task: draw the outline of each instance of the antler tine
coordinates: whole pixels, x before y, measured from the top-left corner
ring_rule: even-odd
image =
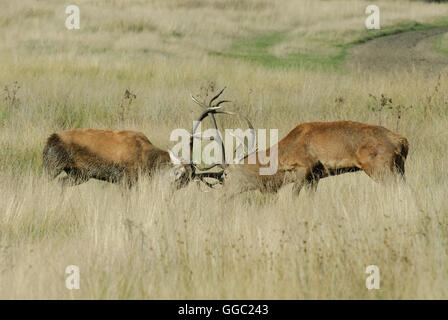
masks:
[[[223,181],[223,175],[224,171],[219,171],[221,172],[208,172],[200,173],[200,176],[204,178],[212,178],[221,181]]]
[[[247,146],[246,144],[248,155],[253,152],[256,152],[257,150],[256,145],[255,147],[256,142],[255,135],[255,130],[252,124],[249,119],[245,116],[241,115],[245,120],[246,121],[251,133],[252,137],[251,143],[249,146],[249,140],[248,142]]]
[[[198,182],[202,182],[208,187],[212,189],[214,189],[214,185],[215,186],[219,184],[220,186],[223,182],[223,172],[225,171],[222,171],[218,172],[207,172],[197,173],[196,175],[196,179],[198,179]],[[212,183],[209,182],[204,179],[207,178],[211,178],[217,180],[216,182]],[[202,169],[198,167],[199,171],[200,170]]]
[[[205,103],[199,101],[195,98],[191,92],[190,91],[190,96],[193,101],[199,105],[204,108],[208,108],[206,104],[205,106]]]
[[[211,109],[208,109],[203,112],[198,119],[197,122],[198,123],[194,129],[193,133],[191,134],[194,136],[198,125],[201,122],[210,114],[210,115],[217,114],[222,114],[235,115],[235,113],[229,111],[219,110],[215,108]]]
[[[209,166],[205,167],[196,166],[196,168],[200,170],[201,171],[206,171],[211,169],[217,166],[218,166],[222,165],[219,163],[215,163]]]
[[[209,114],[212,116],[215,114],[220,114],[235,115],[235,113],[227,111],[214,109],[208,109],[204,111],[198,119],[196,125],[193,129],[192,136],[195,136],[197,127],[199,126],[199,123],[203,121]],[[214,121],[216,131],[217,130],[218,130],[216,123],[216,121]]]
[[[220,178],[214,178],[218,180],[218,181],[214,183],[210,183],[204,180],[204,176],[198,176],[199,180],[203,182],[206,186],[212,189],[214,189],[214,186],[220,184],[221,184],[221,182]],[[205,177],[207,177],[206,175]]]
[[[209,107],[211,107],[214,100],[216,100],[223,92],[226,88],[225,86],[220,92],[211,99],[209,103]]]
[[[219,107],[222,103],[232,102],[229,100],[223,100],[219,102],[215,105],[215,107]]]
[[[190,93],[190,96],[192,100],[203,108],[205,109],[209,109],[213,110],[220,109],[221,107],[220,105],[223,103],[228,102],[232,102],[229,100],[223,100],[218,103],[214,106],[207,106],[205,103],[201,102],[198,100]],[[214,118],[213,114],[212,116],[211,114],[212,118]]]
[[[221,110],[217,110],[217,108],[213,108],[215,109],[209,109],[205,110],[199,119],[199,121],[201,121],[209,115],[211,116],[215,125],[215,128],[217,128],[216,121],[213,114],[218,113],[230,115],[236,115],[240,116],[246,121],[248,126],[251,131],[251,133],[254,137],[254,132],[255,130],[252,124],[249,119],[245,116],[241,115],[241,114],[228,111]],[[222,164],[218,163],[215,163],[211,165],[206,167],[195,166],[197,167],[195,168],[201,171],[206,171],[211,169],[217,166],[221,166],[222,168]],[[251,145],[249,145],[249,141],[242,140],[243,147],[245,145],[248,150],[248,153],[251,152],[254,146],[252,145],[255,143],[255,139],[253,137]],[[219,175],[223,173],[208,173],[213,175],[210,177],[212,177],[219,180],[221,178],[217,178],[214,174]],[[238,138],[240,137],[236,136],[234,137]],[[223,152],[225,152],[224,148],[223,148]],[[222,143],[222,147],[225,147],[223,145]],[[200,180],[204,182],[202,179]]]
[[[225,147],[221,137],[219,134],[219,131],[215,116],[218,113],[230,115],[235,115],[235,113],[227,111],[220,110],[221,104],[231,101],[225,100],[220,101],[214,106],[213,103],[224,91],[226,88],[225,86],[220,92],[211,99],[208,106],[203,103],[199,101],[190,93],[190,95],[193,101],[198,104],[205,109],[200,116],[193,127],[190,142],[190,150],[192,153],[193,147],[193,141],[196,137],[196,131],[200,123],[209,115],[210,115],[212,121],[218,135],[216,139],[221,145],[222,155],[223,159],[223,163],[217,163],[205,168],[201,168],[196,165],[194,167],[194,171],[199,170],[208,170],[213,168],[218,165],[224,169],[225,157]]]
[[[254,128],[252,124],[249,119],[245,116],[241,115],[241,117],[243,117],[246,121],[248,125],[248,127],[252,130],[254,130]]]
[[[228,111],[222,110],[217,110],[213,113],[217,113],[231,115],[235,115],[236,113]]]
[[[247,143],[246,144],[246,139],[242,139],[236,135],[231,133],[232,137],[233,136],[239,140],[241,144],[240,146],[243,147],[243,151],[244,149],[244,145],[247,149],[247,154],[243,156],[243,157],[240,161],[247,157],[247,156],[253,152],[256,152],[257,150],[255,146],[255,130],[252,124],[249,119],[245,116],[240,114],[241,113],[235,113],[239,116],[243,118],[246,122],[250,130],[250,133],[252,137],[252,139],[247,139]]]
[[[234,113],[232,112],[227,111],[219,110],[216,108],[206,108],[208,109],[204,110],[196,122],[196,123],[193,128],[191,135],[190,142],[190,151],[194,150],[193,149],[193,141],[195,137],[196,139],[196,131],[200,123],[209,115],[211,116],[216,130],[218,131],[216,120],[213,115],[218,113],[223,114],[234,115]],[[224,144],[218,132],[218,134],[219,139],[218,144],[220,141],[223,154],[223,158],[225,159],[225,149]]]

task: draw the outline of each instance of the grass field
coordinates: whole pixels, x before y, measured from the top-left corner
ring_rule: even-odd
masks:
[[[441,36],[437,38],[435,44],[436,52],[438,52],[447,55],[448,55],[448,37],[446,34]]]
[[[215,299],[335,299],[448,298],[448,143],[448,73],[422,72],[411,67],[389,73],[345,68],[352,48],[376,37],[406,31],[448,25],[448,5],[415,1],[374,1],[381,9],[381,31],[366,31],[364,10],[371,1],[273,0],[76,1],[81,13],[81,30],[65,29],[65,5],[58,1],[0,1],[0,84],[2,89],[0,101],[0,298],[101,299]],[[140,181],[138,187],[124,193],[120,186],[94,181],[62,191],[59,185],[43,178],[41,154],[46,139],[51,133],[74,128],[107,128],[139,130],[162,149],[172,146],[168,136],[174,128],[189,128],[201,110],[189,98],[190,91],[203,97],[227,85],[228,110],[236,110],[248,116],[256,128],[278,128],[280,139],[300,122],[350,120],[379,124],[406,136],[410,144],[406,184],[383,186],[374,183],[362,172],[323,179],[315,196],[305,192],[294,198],[289,185],[273,196],[252,191],[224,202],[219,191],[203,193],[194,183],[172,195],[162,177]],[[366,290],[366,266],[378,265],[381,276],[381,290]],[[65,269],[69,264],[80,267],[80,290],[67,290]],[[447,34],[436,37],[430,46],[434,54],[448,53]],[[137,97],[128,107],[122,97],[127,88]],[[224,128],[245,125],[232,118],[223,118]],[[382,93],[393,101],[384,107],[377,101]]]

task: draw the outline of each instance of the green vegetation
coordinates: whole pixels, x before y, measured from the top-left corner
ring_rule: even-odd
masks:
[[[435,22],[425,23],[421,23],[413,21],[408,21],[399,23],[393,26],[382,28],[379,30],[368,30],[357,40],[351,42],[346,45],[351,46],[358,45],[379,37],[387,36],[404,32],[411,31],[425,30],[435,28],[448,27],[448,20],[445,18],[438,18]]]
[[[238,40],[232,45],[228,51],[220,52],[212,51],[210,54],[257,63],[270,68],[303,68],[313,70],[335,71],[339,69],[347,54],[347,49],[352,47],[380,37],[411,31],[424,30],[448,26],[448,20],[444,19],[437,19],[436,22],[422,23],[411,21],[401,22],[395,25],[383,27],[379,30],[365,30],[359,33],[357,39],[347,42],[338,43],[332,40],[328,41],[332,44],[335,53],[331,54],[319,53],[291,53],[283,55],[277,55],[273,54],[271,49],[277,45],[290,41],[292,37],[286,32],[277,32],[270,34],[261,35],[242,40]],[[306,39],[311,42],[314,39]],[[441,48],[440,52],[445,52]],[[301,35],[295,35],[296,38]]]
[[[441,35],[437,37],[436,36],[434,48],[435,52],[443,54],[448,56],[448,36],[446,35]]]
[[[302,68],[312,70],[327,70],[336,69],[344,59],[346,54],[345,50],[341,50],[337,55],[326,55],[299,53],[294,53],[283,56],[278,56],[270,53],[270,49],[276,45],[288,41],[289,37],[284,33],[273,33],[275,34],[263,35],[249,39],[243,40],[239,40],[230,48],[230,53],[210,52],[212,54],[229,58],[241,59],[245,61],[254,62],[270,68]]]

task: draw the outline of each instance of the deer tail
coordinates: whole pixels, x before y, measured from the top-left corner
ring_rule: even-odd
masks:
[[[398,144],[398,145],[395,152],[396,156],[395,157],[395,167],[398,172],[398,174],[399,172],[404,179],[405,170],[405,161],[407,157],[409,149],[409,145],[408,141],[405,137],[397,135],[396,137]]]

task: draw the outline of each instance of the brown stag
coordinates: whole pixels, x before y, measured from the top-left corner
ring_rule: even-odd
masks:
[[[210,177],[216,177],[216,173],[210,172],[198,172],[208,168],[201,168],[189,161],[184,161],[179,164],[175,164],[171,161],[170,152],[161,149],[153,145],[143,133],[133,131],[123,130],[77,129],[52,134],[48,139],[43,151],[43,167],[50,178],[55,179],[63,170],[67,175],[61,181],[63,185],[77,185],[92,179],[96,179],[116,183],[124,182],[130,186],[142,175],[150,176],[157,170],[171,170],[172,183],[179,189],[195,179],[211,185],[203,178]],[[225,100],[212,104],[222,93],[224,89],[211,99],[208,105],[203,104],[204,110],[198,120],[197,124],[210,115],[214,118],[214,114],[229,112],[219,110],[221,105]],[[195,131],[194,127],[190,140],[190,150],[192,150]]]
[[[293,190],[298,194],[303,186],[310,187],[315,190],[320,179],[325,177],[362,170],[375,181],[384,182],[391,176],[401,176],[404,180],[405,168],[405,162],[408,152],[408,142],[406,138],[381,126],[372,125],[349,121],[339,121],[335,122],[313,122],[300,124],[286,135],[280,142],[267,150],[254,152],[255,160],[253,164],[247,163],[250,155],[244,156],[242,164],[227,164],[222,172],[221,183],[225,192],[233,194],[257,189],[263,192],[277,192],[282,185],[293,183]],[[270,175],[260,175],[260,168],[267,167],[265,160],[260,163],[260,158],[266,159],[270,152],[277,152],[277,171]],[[249,126],[253,129],[249,122]]]

